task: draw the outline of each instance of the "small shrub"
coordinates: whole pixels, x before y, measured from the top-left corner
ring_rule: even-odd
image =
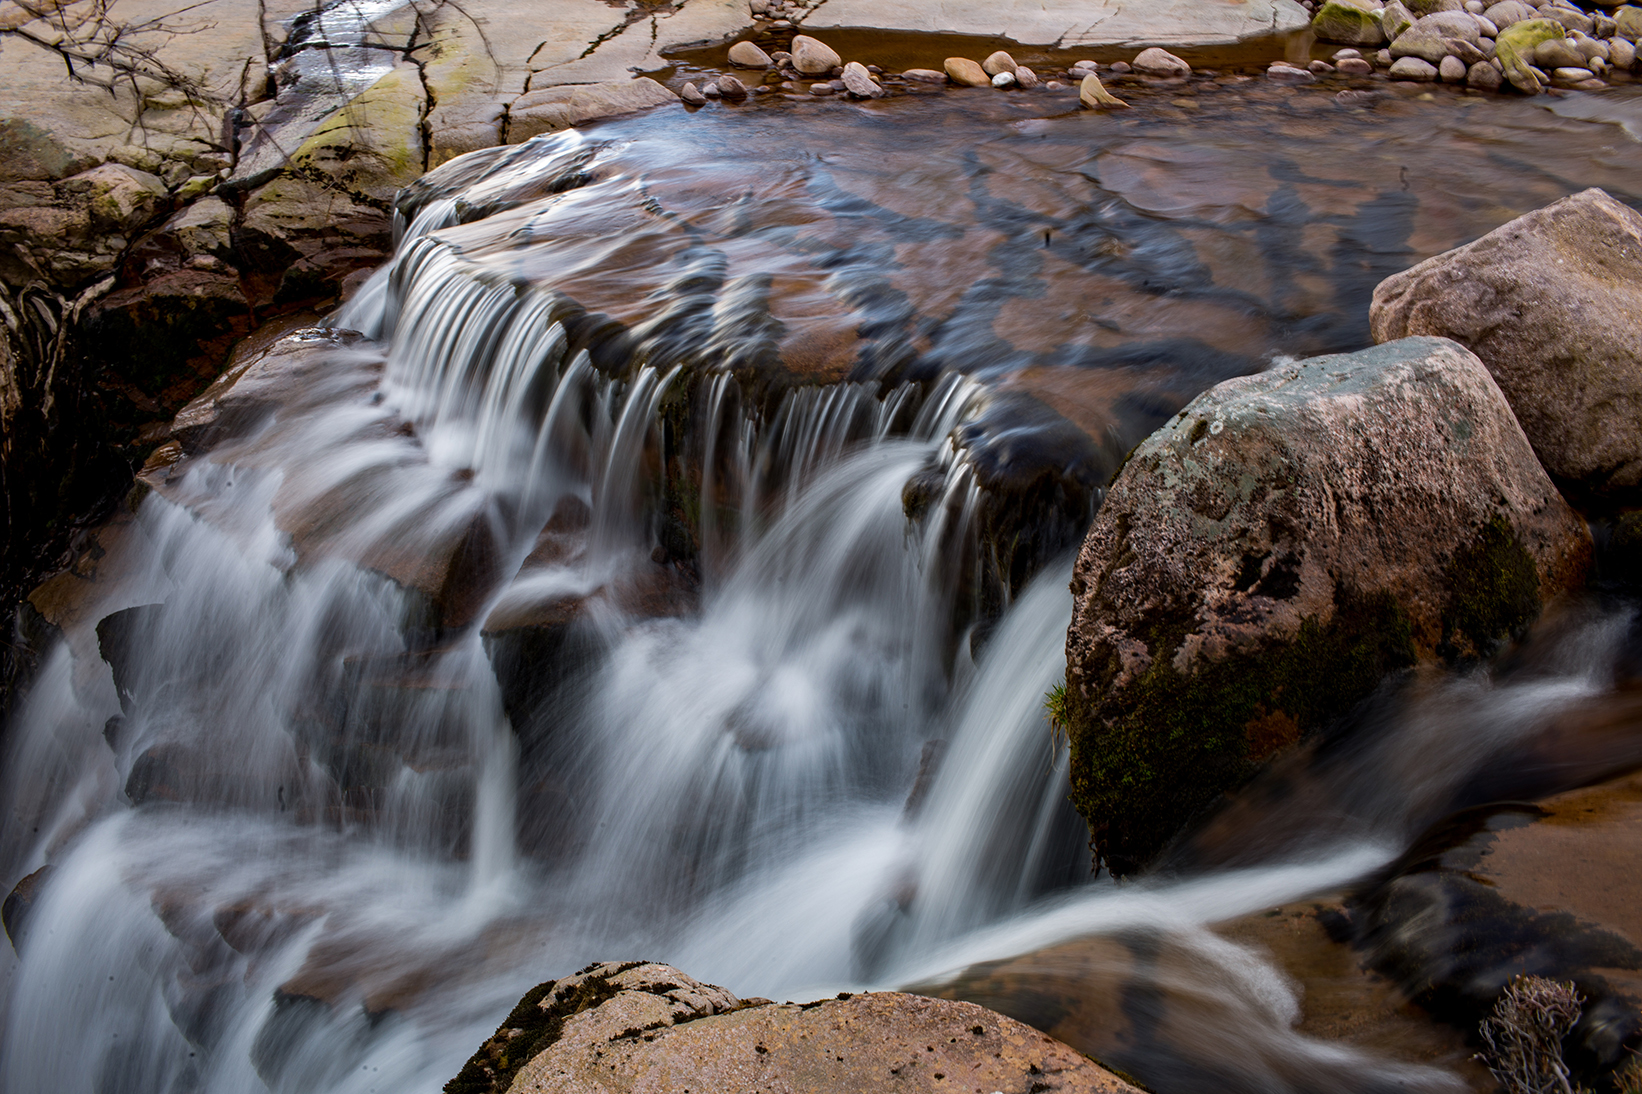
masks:
[[[1066,688],[1063,682],[1054,686],[1045,694],[1044,707],[1051,734],[1051,747],[1057,747],[1064,741],[1069,744],[1069,732],[1066,708]]]
[[[1486,1048],[1478,1056],[1509,1094],[1583,1094],[1583,1089],[1570,1082],[1569,1071],[1562,1057],[1562,1040],[1581,1017],[1583,1001],[1572,982],[1562,983],[1536,976],[1517,976],[1503,992],[1495,1006],[1493,1015],[1481,1023],[1480,1034]]]

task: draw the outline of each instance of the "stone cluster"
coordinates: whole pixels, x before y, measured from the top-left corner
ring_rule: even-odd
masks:
[[[1394,79],[1459,84],[1490,92],[1507,85],[1532,95],[1551,87],[1593,90],[1607,87],[1607,75],[1636,67],[1638,38],[1642,33],[1642,7],[1626,4],[1612,13],[1582,10],[1569,0],[1501,0],[1488,6],[1481,0],[1395,0],[1382,5],[1372,0],[1324,0],[1316,6],[1312,27],[1319,39],[1349,47],[1335,55],[1335,68],[1364,76],[1378,66]],[[1302,83],[1298,67],[1280,63],[1268,72],[1275,79]]]

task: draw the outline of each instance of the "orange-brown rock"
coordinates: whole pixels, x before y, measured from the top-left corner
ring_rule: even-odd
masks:
[[[530,991],[497,1032],[446,1087],[447,1094],[545,1094],[578,1091],[696,1091],[735,1094],[787,1090],[818,1094],[855,1094],[862,1091],[1019,1091],[1127,1094],[1136,1089],[1067,1046],[1016,1021],[971,1004],[899,993],[868,993],[798,1005],[746,1000],[662,964],[632,962],[597,965]]]

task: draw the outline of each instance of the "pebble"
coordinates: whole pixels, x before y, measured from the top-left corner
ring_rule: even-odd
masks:
[[[1191,70],[1190,65],[1182,59],[1158,47],[1151,47],[1142,51],[1133,62],[1133,70],[1146,75],[1174,78],[1190,76]]]
[[[707,103],[707,98],[693,82],[686,82],[680,90],[679,94],[682,101],[691,106],[701,106]]]
[[[1376,66],[1383,68],[1391,66],[1392,61],[1392,57],[1389,49],[1380,49],[1375,56],[1375,62]]]
[[[1498,27],[1503,28],[1518,22],[1537,17],[1537,12],[1532,5],[1520,0],[1504,0],[1488,8],[1483,15]]]
[[[747,41],[740,41],[731,46],[728,55],[729,62],[738,67],[753,69],[770,67],[773,62],[771,56],[753,42]]]
[[[1006,89],[1016,84],[1016,78],[1012,73],[1005,71],[998,73],[992,77],[991,82],[992,86],[999,89]]]
[[[1564,84],[1572,85],[1595,78],[1596,73],[1590,69],[1583,67],[1565,66],[1553,69],[1551,75],[1553,81]]]
[[[1458,59],[1467,66],[1487,59],[1487,53],[1478,46],[1459,39],[1447,39],[1445,42],[1450,56]]]
[[[1535,64],[1542,68],[1577,67],[1583,66],[1585,59],[1584,55],[1570,39],[1552,39],[1541,43],[1535,47],[1533,58]]]
[[[982,87],[991,85],[990,78],[979,64],[967,58],[949,57],[944,62],[943,66],[947,76],[954,82],[962,86]]]
[[[722,93],[716,80],[709,80],[703,84],[701,90],[703,95],[710,99],[716,99],[720,97]]]
[[[1081,59],[1069,66],[1070,71],[1097,71],[1099,66],[1097,62],[1091,59]]]
[[[1267,78],[1281,82],[1290,83],[1314,83],[1316,78],[1309,70],[1298,68],[1286,62],[1276,62],[1269,67],[1266,73]]]
[[[1379,97],[1378,92],[1354,89],[1347,89],[1336,94],[1335,101],[1341,105],[1351,107],[1368,105]]]
[[[1390,67],[1389,75],[1394,79],[1421,81],[1434,81],[1439,76],[1437,67],[1420,58],[1409,56],[1397,59]]]
[[[1623,70],[1631,69],[1635,64],[1637,55],[1636,46],[1625,39],[1619,37],[1610,38],[1610,59],[1614,67]]]
[[[811,75],[823,74],[842,64],[841,58],[834,50],[818,40],[805,35],[798,35],[793,38],[791,51],[794,66],[799,72]]]
[[[792,53],[785,51],[778,51],[771,55],[772,61],[778,65],[788,65],[792,60]]]
[[[1031,89],[1037,87],[1040,82],[1039,78],[1032,68],[1024,66],[1018,66],[1015,75],[1018,85],[1024,89]]]
[[[818,82],[811,85],[810,90],[810,94],[818,96],[824,96],[832,94],[834,89],[829,82]]]
[[[1110,66],[1110,70],[1115,73],[1126,74],[1133,71],[1132,66],[1126,62],[1119,61]]]
[[[1008,52],[1000,50],[992,53],[981,62],[982,69],[988,76],[995,77],[1006,72],[1013,76],[1018,68],[1017,64]]]
[[[1474,14],[1481,14],[1486,10],[1484,4],[1479,0],[1465,0],[1464,9],[1468,12]]]
[[[1443,58],[1438,67],[1438,76],[1443,82],[1452,83],[1460,83],[1465,81],[1468,73],[1468,65],[1458,57],[1451,55]]]
[[[1574,40],[1576,47],[1588,60],[1598,58],[1608,62],[1611,56],[1610,48],[1607,43],[1597,39],[1575,33]]]
[[[947,77],[944,72],[929,69],[915,68],[906,70],[902,75],[906,79],[922,82],[937,83],[944,83]]]
[[[1308,70],[1317,74],[1328,74],[1336,71],[1336,66],[1324,61],[1314,59],[1307,66]]]
[[[853,61],[844,66],[841,79],[846,90],[852,95],[858,98],[881,98],[885,93],[882,87],[874,80],[865,66]]]
[[[1333,60],[1337,63],[1340,61],[1350,59],[1359,59],[1363,56],[1358,49],[1348,47],[1337,50],[1333,55]]]
[[[1472,65],[1468,71],[1466,86],[1483,91],[1498,91],[1503,84],[1504,78],[1500,70],[1490,63],[1486,62]]]
[[[1343,75],[1364,76],[1371,75],[1374,70],[1372,64],[1360,58],[1347,58],[1340,61],[1337,66],[1338,71]]]
[[[745,84],[733,75],[723,75],[718,78],[717,84],[721,94],[726,97],[738,99],[746,97],[748,90]]]
[[[1061,90],[1067,88],[1066,84],[1058,80],[1051,80],[1044,85],[1047,90]]]
[[[1497,39],[1500,30],[1499,26],[1484,16],[1474,16],[1481,36],[1493,39]]]

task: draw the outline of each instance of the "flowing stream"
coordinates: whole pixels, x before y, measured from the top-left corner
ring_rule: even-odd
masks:
[[[1456,1075],[1301,1036],[1297,989],[1259,953],[1212,936],[1206,925],[1345,885],[1378,867],[1541,738],[1556,714],[1611,688],[1628,618],[1610,609],[1563,620],[1557,654],[1383,698],[1359,744],[1310,768],[1305,792],[1210,827],[1163,873],[1121,885],[1088,875],[1087,833],[1065,798],[1066,755],[1044,720],[1044,695],[1062,678],[1069,543],[1011,570],[991,535],[1005,454],[1041,419],[998,417],[1020,390],[1074,417],[1088,409],[1066,370],[1104,371],[1089,452],[1118,456],[1196,390],[1285,353],[1354,347],[1375,279],[1575,187],[1637,178],[1638,148],[1617,124],[1566,121],[1520,102],[1465,107],[1483,134],[1431,147],[1447,116],[1411,98],[1341,119],[1251,93],[1241,122],[1202,136],[1165,105],[1095,132],[1082,117],[1030,117],[1014,102],[963,115],[921,103],[874,114],[830,104],[798,151],[774,111],[684,135],[645,119],[530,142],[489,175],[409,209],[398,256],[333,321],[365,338],[307,333],[269,410],[163,474],[111,543],[121,570],[47,657],[4,737],[0,878],[7,886],[45,866],[16,955],[4,963],[0,1088],[8,1092],[436,1092],[528,987],[598,959],[662,959],[746,997],[809,998],[844,989],[938,982],[971,965],[1081,938],[1166,931],[1193,955],[1193,1039],[1215,1067],[1139,1050],[1122,1064],[1170,1090],[1455,1090]],[[936,125],[951,156],[891,147],[894,134]],[[1482,164],[1511,200],[1484,200],[1466,169]],[[941,220],[956,193],[970,221]],[[768,380],[774,346],[792,375]],[[682,512],[698,542],[676,548]]]

